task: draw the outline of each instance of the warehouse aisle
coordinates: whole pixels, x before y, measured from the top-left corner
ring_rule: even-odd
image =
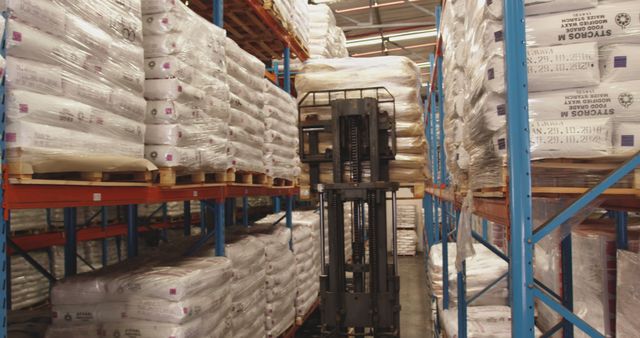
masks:
[[[416,257],[399,257],[399,271],[401,282],[400,296],[402,309],[401,312],[401,334],[402,338],[418,338],[433,337],[432,331],[430,303],[428,298],[427,283],[427,279],[422,254],[418,253]]]

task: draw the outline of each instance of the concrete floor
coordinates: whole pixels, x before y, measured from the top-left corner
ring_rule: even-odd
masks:
[[[424,255],[419,253],[416,257],[399,257],[400,292],[401,306],[401,338],[433,338],[431,318],[431,304],[428,293],[427,278],[424,266]]]

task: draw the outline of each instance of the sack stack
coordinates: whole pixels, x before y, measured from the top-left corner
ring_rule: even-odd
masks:
[[[269,233],[256,235],[257,238],[265,244],[266,278],[266,299],[267,303],[265,315],[265,326],[267,338],[275,338],[280,336],[290,327],[295,323],[295,299],[296,297],[295,258],[290,249],[291,230],[283,226],[279,226]]]
[[[291,180],[299,176],[300,170],[299,165],[299,158],[297,150],[299,139],[297,124],[298,124],[297,100],[268,80],[264,80],[265,82],[264,123],[265,127],[264,144],[264,159],[265,171],[267,175],[273,178],[281,178]]]
[[[160,167],[172,169],[179,173],[191,173],[196,171],[211,172],[223,172],[231,166],[227,155],[228,145],[229,89],[226,82],[225,31],[202,18],[181,2],[165,2],[145,1],[143,6],[146,86],[145,95],[148,101],[146,115],[147,131],[145,139],[146,147],[146,157]]]
[[[330,7],[324,4],[313,4],[308,6],[309,16],[309,21],[307,23],[309,26],[309,50],[311,58],[343,58],[349,56],[346,46],[346,38],[342,29],[337,26],[333,12]]]
[[[226,53],[228,80],[230,89],[231,112],[229,121],[230,129],[230,149],[229,154],[232,160],[234,170],[257,173],[265,173],[265,167],[263,161],[264,155],[263,151],[265,131],[264,116],[264,83],[265,65],[258,59],[242,49],[233,40],[226,38]]]
[[[6,140],[11,173],[23,174],[69,172],[146,171],[156,169],[143,159],[145,127],[143,123],[146,104],[143,97],[144,77],[140,1],[104,1],[84,3],[68,0],[47,1],[41,0],[11,0],[4,2],[10,17],[7,24],[6,97]]]

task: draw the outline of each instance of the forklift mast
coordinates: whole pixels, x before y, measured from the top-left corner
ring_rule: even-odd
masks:
[[[395,99],[384,87],[312,92],[303,97],[299,104],[300,148],[301,161],[309,165],[311,191],[319,194],[321,223],[322,271],[320,278],[322,333],[324,337],[400,337],[399,318],[399,279],[397,271],[396,204],[397,183],[389,182],[389,162],[395,158],[396,149],[395,134]],[[348,258],[345,252],[345,207],[347,203],[351,205],[352,243],[352,255]],[[388,254],[387,236],[387,193],[392,197],[392,256]],[[330,164],[332,171],[332,182],[321,182],[320,166],[324,163]],[[328,263],[325,258],[325,240],[329,241]],[[325,203],[328,210],[325,222]]]

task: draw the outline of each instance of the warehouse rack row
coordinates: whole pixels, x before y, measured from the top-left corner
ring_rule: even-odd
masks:
[[[292,213],[295,197],[300,193],[296,186],[278,187],[229,183],[180,185],[169,187],[162,187],[146,184],[108,183],[103,182],[47,183],[10,180],[6,157],[6,144],[3,136],[2,143],[2,167],[0,199],[0,212],[3,216],[0,222],[0,246],[7,248],[0,253],[2,289],[0,293],[0,315],[2,322],[0,337],[7,337],[7,317],[10,306],[10,286],[9,255],[19,255],[52,282],[56,278],[32,257],[29,252],[54,246],[64,246],[65,277],[77,274],[77,242],[102,240],[103,262],[107,258],[106,239],[117,238],[119,247],[121,236],[126,244],[127,257],[138,256],[138,235],[145,232],[183,227],[185,236],[190,236],[193,225],[200,225],[203,237],[199,244],[215,237],[215,255],[224,256],[225,226],[235,225],[236,199],[242,199],[242,224],[249,225],[249,197],[273,197],[274,212],[285,210],[284,223],[292,228]],[[227,4],[222,0],[197,0],[186,3],[202,16],[227,29],[231,37],[264,62],[283,57],[284,77],[282,88],[291,94],[290,60],[292,51],[300,61],[308,59],[308,53],[297,38],[258,0],[235,1]],[[63,208],[64,231],[22,234],[13,238],[11,226],[11,210]],[[167,212],[167,202],[184,202],[182,219],[168,219]],[[116,223],[109,223],[106,206],[119,206],[126,210],[124,217],[118,217]],[[99,207],[95,213],[82,224],[78,224],[77,211],[78,207]],[[160,204],[159,208],[146,218],[138,216],[138,206],[147,204]],[[200,205],[200,215],[191,215],[191,201],[198,201]],[[236,16],[239,11],[249,17],[254,26],[250,27]],[[5,122],[5,99],[0,107],[3,118],[0,124],[4,136]],[[292,334],[303,323],[297,323],[288,331]],[[2,45],[2,56],[6,58],[5,35]],[[0,90],[4,99],[5,85],[4,76]],[[273,80],[278,78],[270,74],[265,74]],[[207,210],[211,211],[213,218],[207,216]]]
[[[443,47],[441,25],[442,7],[438,7],[436,13],[438,36],[435,55],[431,55],[431,78],[429,91],[425,104],[425,111],[433,184],[427,188],[423,203],[425,211],[425,248],[432,249],[434,245],[448,243],[457,237],[458,225],[465,195],[469,193],[474,194],[472,211],[474,215],[482,220],[481,232],[472,231],[472,238],[508,264],[508,271],[476,294],[466,293],[466,264],[456,273],[458,337],[467,338],[468,304],[487,294],[490,289],[507,277],[509,288],[509,305],[511,309],[511,337],[535,337],[535,299],[543,303],[561,316],[562,320],[547,332],[543,332],[543,337],[549,337],[562,330],[564,337],[573,337],[575,327],[592,337],[605,337],[574,313],[571,250],[571,236],[561,240],[562,294],[558,295],[534,277],[533,251],[536,245],[596,199],[601,202],[600,207],[608,211],[606,216],[614,219],[617,232],[616,247],[623,250],[628,249],[628,212],[640,211],[640,197],[637,190],[612,188],[620,179],[635,172],[636,181],[640,166],[640,152],[630,156],[623,162],[615,165],[607,176],[593,187],[549,190],[532,187],[528,101],[524,1],[504,1],[504,34],[506,63],[508,127],[507,139],[508,159],[508,181],[503,190],[492,194],[456,190],[456,182],[450,182],[445,156],[445,115],[443,91]],[[534,230],[532,200],[533,196],[573,198],[571,204]],[[448,262],[448,245],[442,245],[442,299],[434,304],[446,311],[451,307],[449,276],[454,269]],[[504,226],[508,240],[506,253],[488,241],[488,221]],[[440,322],[436,320],[436,337],[440,336]],[[429,261],[429,250],[425,258]]]

